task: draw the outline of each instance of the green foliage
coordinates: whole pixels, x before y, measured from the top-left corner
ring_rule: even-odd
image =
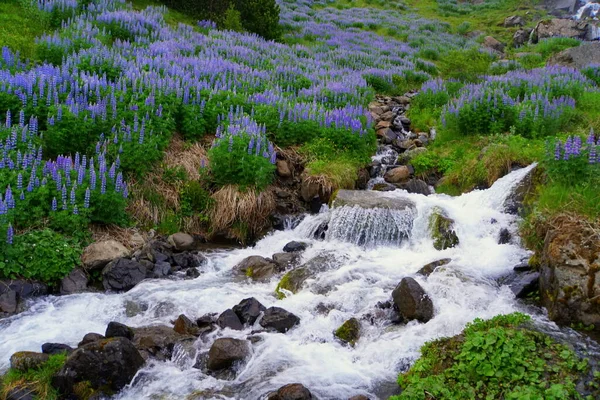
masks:
[[[430,75],[426,73],[422,72],[409,70],[405,70],[403,75],[394,75],[392,79],[395,86],[395,94],[403,94],[409,91],[414,89],[418,89],[423,83],[430,79]]]
[[[64,277],[80,264],[82,249],[78,241],[48,229],[36,231],[31,231],[24,234],[15,236],[13,244],[7,245],[3,243],[0,247],[4,256],[0,263],[0,276],[4,278],[14,278],[19,277],[40,280],[44,282],[56,282]]]
[[[238,32],[243,32],[244,29],[242,25],[241,18],[241,13],[237,10],[231,5],[226,12],[223,21],[223,28],[227,30]]]
[[[446,79],[456,79],[465,82],[475,82],[483,75],[487,73],[494,59],[492,55],[486,52],[481,51],[477,48],[471,48],[467,50],[454,50],[447,53],[440,59],[439,66],[440,75]]]
[[[48,26],[48,21],[44,14],[38,10],[37,6],[24,0],[6,0],[0,2],[0,49],[6,46],[13,51],[18,51],[22,58],[33,58],[35,51],[35,38],[41,35]]]
[[[50,355],[48,360],[37,369],[33,369],[23,372],[13,369],[9,369],[5,375],[1,377],[0,384],[0,397],[3,398],[9,394],[7,392],[12,388],[24,386],[31,389],[37,396],[36,398],[47,400],[58,400],[60,397],[58,390],[52,386],[52,378],[58,373],[65,363],[67,358],[67,354]]]
[[[390,400],[419,399],[432,398],[454,400],[479,398],[494,399],[552,399],[581,398],[575,388],[575,382],[588,368],[587,360],[580,360],[573,351],[561,344],[555,342],[548,336],[525,327],[531,317],[518,313],[501,315],[486,321],[478,319],[467,325],[463,333],[456,337],[437,340],[423,345],[422,356],[408,372],[399,376],[398,381],[403,390],[402,395],[390,397]]]
[[[566,37],[554,37],[550,38],[546,38],[539,41],[538,43],[522,47],[518,50],[521,52],[530,52],[537,53],[541,56],[543,60],[547,60],[549,58],[553,55],[562,51],[566,49],[579,46],[582,42],[578,39]]]
[[[216,184],[222,186],[230,184],[248,188],[253,187],[260,191],[267,187],[273,180],[275,170],[275,166],[270,162],[269,158],[265,157],[261,154],[256,155],[254,151],[249,152],[248,148],[253,148],[250,144],[258,139],[248,134],[243,133],[239,135],[229,135],[227,139],[223,139],[220,144],[215,145],[209,152],[210,167],[213,179]]]
[[[458,34],[465,35],[472,31],[472,27],[470,23],[468,21],[464,21],[459,25],[457,26],[456,31]]]
[[[582,69],[582,73],[589,79],[593,81],[597,86],[600,86],[600,66],[596,65],[593,65],[586,68]]]
[[[180,195],[180,199],[182,214],[185,216],[190,216],[194,214],[204,214],[212,207],[214,202],[209,192],[197,181],[189,181],[182,189]]]

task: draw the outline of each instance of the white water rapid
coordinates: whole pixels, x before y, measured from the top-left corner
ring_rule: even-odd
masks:
[[[253,345],[251,356],[233,381],[219,380],[193,368],[195,355],[179,352],[169,362],[150,362],[138,373],[133,383],[116,397],[121,400],[158,399],[184,399],[194,392],[208,391],[202,398],[257,400],[272,390],[289,383],[301,382],[320,399],[345,399],[361,393],[380,400],[397,391],[396,376],[418,357],[421,345],[427,340],[458,334],[471,320],[516,311],[528,312],[527,308],[519,304],[508,287],[498,286],[495,279],[511,272],[512,268],[530,255],[517,243],[498,245],[499,230],[505,226],[516,233],[516,217],[502,212],[505,198],[530,170],[533,166],[513,172],[496,182],[492,188],[455,197],[440,195],[423,196],[398,190],[385,195],[409,198],[417,205],[409,237],[399,245],[360,246],[329,237],[322,241],[312,239],[313,231],[325,221],[336,222],[335,210],[307,217],[295,229],[274,232],[251,248],[212,252],[200,278],[192,280],[147,280],[124,294],[89,293],[60,297],[51,296],[33,301],[26,312],[0,321],[0,371],[7,368],[10,355],[21,350],[39,351],[42,343],[55,342],[76,345],[87,332],[103,333],[111,320],[134,326],[168,324],[181,313],[194,319],[211,312],[219,313],[248,297],[255,297],[267,307],[276,305],[296,314],[302,322],[287,333],[257,333],[263,340]],[[281,301],[273,295],[279,278],[266,283],[235,280],[230,272],[235,263],[250,255],[272,256],[291,240],[301,240],[311,244],[302,256],[304,262],[325,252],[334,256],[338,263],[309,282],[307,287]],[[413,321],[405,325],[392,325],[375,304],[390,299],[392,290],[405,276],[413,276],[432,297],[436,317],[424,324]],[[427,219],[433,207],[442,207],[455,222],[460,243],[458,247],[441,251],[435,250],[427,232]],[[353,349],[334,340],[333,331],[352,316],[358,318],[362,325],[362,336]],[[253,329],[248,327],[245,331],[217,330],[194,344],[198,353],[206,352],[216,337],[246,338]],[[442,258],[452,258],[451,263],[426,278],[415,273],[424,265]],[[127,318],[125,308],[127,302],[142,303],[148,306],[146,311]],[[346,220],[346,224],[361,222]],[[544,320],[543,314],[535,317]]]
[[[574,15],[575,19],[590,18],[597,19],[600,15],[600,3],[596,0],[582,0],[580,3],[581,5]]]

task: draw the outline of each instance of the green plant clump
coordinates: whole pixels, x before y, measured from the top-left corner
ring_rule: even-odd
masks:
[[[466,327],[462,334],[452,338],[446,338],[427,343],[422,347],[422,356],[408,372],[400,375],[397,381],[403,390],[402,395],[390,397],[390,400],[420,399],[446,399],[450,400],[473,399],[581,399],[574,385],[582,373],[588,370],[588,362],[578,358],[574,352],[564,345],[558,343],[545,334],[529,329],[526,325],[531,318],[518,312],[507,315],[500,315],[488,320],[477,319]]]
[[[8,370],[6,374],[0,378],[0,398],[6,398],[11,389],[18,388],[25,388],[29,389],[35,394],[37,399],[50,400],[55,400],[59,399],[59,393],[57,389],[52,386],[52,379],[60,370],[66,361],[68,355],[64,354],[59,354],[51,355],[48,360],[36,369],[30,369],[24,372],[13,369]]]

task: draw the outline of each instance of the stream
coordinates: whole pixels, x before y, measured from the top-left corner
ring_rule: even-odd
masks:
[[[419,348],[428,340],[457,334],[474,318],[490,318],[498,314],[520,311],[534,314],[534,318],[551,327],[540,312],[521,304],[507,286],[498,286],[496,279],[507,274],[530,254],[518,244],[516,217],[502,212],[506,196],[535,166],[531,166],[513,172],[497,181],[490,189],[473,192],[457,197],[436,194],[428,196],[398,190],[377,195],[407,198],[417,205],[412,218],[398,218],[399,227],[407,230],[408,238],[394,243],[381,234],[379,243],[361,240],[360,229],[330,229],[323,241],[312,240],[315,230],[324,222],[340,227],[379,225],[390,215],[356,208],[323,209],[320,214],[308,216],[295,228],[271,233],[251,248],[216,251],[206,254],[209,260],[202,268],[201,276],[193,280],[146,280],[125,294],[89,293],[58,297],[50,296],[32,301],[25,312],[0,321],[0,370],[7,369],[10,355],[21,350],[39,351],[40,345],[48,341],[76,345],[87,332],[103,333],[109,321],[118,321],[134,327],[169,323],[181,313],[193,319],[212,312],[219,313],[249,297],[254,297],[267,307],[277,305],[301,317],[300,324],[287,333],[257,333],[263,339],[253,345],[251,356],[232,381],[220,380],[193,368],[197,354],[206,352],[216,337],[247,338],[253,328],[242,331],[218,330],[195,342],[195,351],[177,351],[169,362],[149,362],[116,398],[125,400],[147,398],[182,399],[193,393],[204,393],[203,398],[259,399],[269,391],[289,383],[302,383],[321,399],[344,399],[359,394],[382,399],[398,391],[395,381],[398,372],[406,370],[419,355]],[[332,260],[330,268],[320,274],[298,293],[279,301],[274,295],[278,277],[267,283],[256,283],[234,277],[231,271],[234,265],[249,255],[271,256],[292,240],[305,241],[311,245],[302,255],[303,262],[326,253]],[[414,321],[404,325],[393,325],[375,305],[389,300],[392,290],[405,276],[413,276],[429,294],[435,306],[435,317],[425,324]],[[428,232],[427,221],[433,207],[441,207],[453,219],[460,242],[459,246],[441,251],[435,250]],[[351,316],[361,320],[362,336],[353,349],[335,340],[332,332]],[[415,273],[424,265],[442,258],[452,258],[451,263],[426,278]],[[498,234],[506,226],[513,234],[513,243],[498,245]],[[141,305],[136,316],[125,310],[133,304]]]

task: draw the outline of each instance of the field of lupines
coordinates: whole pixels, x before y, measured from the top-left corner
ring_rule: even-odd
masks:
[[[282,2],[282,21],[287,31],[284,44],[266,41],[254,35],[216,30],[211,21],[201,21],[195,26],[166,24],[164,7],[150,7],[138,12],[124,0],[104,0],[92,3],[70,0],[49,0],[36,2],[40,11],[54,28],[35,40],[35,59],[25,59],[16,52],[3,47],[0,62],[0,143],[2,154],[0,166],[0,248],[5,255],[25,253],[33,231],[50,232],[61,244],[77,234],[79,244],[86,240],[83,227],[90,223],[127,224],[128,178],[142,178],[161,158],[175,131],[191,142],[216,133],[206,169],[213,185],[233,184],[263,190],[274,178],[275,146],[301,145],[324,139],[334,152],[366,163],[374,150],[374,135],[366,107],[374,93],[418,72],[419,81],[429,80],[433,66],[419,56],[424,49],[438,53],[472,44],[466,39],[445,33],[445,26],[410,15],[363,8],[360,13],[326,7],[329,2],[308,1]],[[29,253],[30,260],[16,257],[2,261],[3,276],[23,275],[24,266],[34,261],[35,253]],[[369,30],[386,29],[387,37]],[[29,268],[28,277],[37,277],[35,268]]]

